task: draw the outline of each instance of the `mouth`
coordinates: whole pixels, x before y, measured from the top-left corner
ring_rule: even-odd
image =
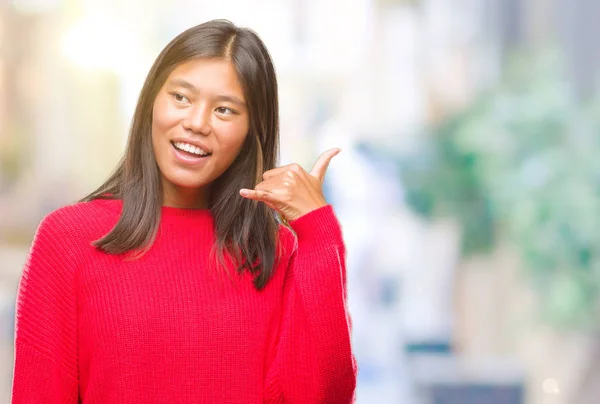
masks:
[[[208,153],[196,146],[183,142],[173,141],[171,143],[174,160],[180,165],[193,169],[197,169],[206,165],[209,160],[212,153]]]
[[[183,142],[171,141],[170,143],[177,153],[183,156],[190,158],[202,159],[208,157],[213,153],[210,153],[197,146],[187,143]]]

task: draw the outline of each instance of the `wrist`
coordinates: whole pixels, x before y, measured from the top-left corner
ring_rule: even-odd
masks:
[[[289,221],[289,224],[296,234],[300,242],[304,243],[316,241],[317,242],[322,242],[326,240],[331,240],[332,237],[341,239],[341,228],[333,209],[332,205],[327,205],[314,210],[304,215],[293,221]]]
[[[294,214],[287,218],[288,222],[291,222],[296,220],[310,213],[323,207],[329,205],[324,201],[303,208],[299,210]]]

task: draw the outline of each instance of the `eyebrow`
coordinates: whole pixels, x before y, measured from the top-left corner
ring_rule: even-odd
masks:
[[[213,98],[217,101],[228,102],[242,106],[244,106],[247,104],[244,101],[237,97],[232,95],[219,95]],[[177,78],[170,81],[170,85],[179,86],[185,88],[193,92],[199,92],[197,88],[191,83],[183,79]]]
[[[221,95],[216,97],[215,96],[215,100],[224,102],[228,102],[239,105],[240,106],[245,106],[246,104],[245,102],[241,100],[237,97],[228,95]]]

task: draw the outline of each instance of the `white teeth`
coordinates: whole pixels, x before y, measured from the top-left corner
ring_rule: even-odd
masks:
[[[181,142],[174,142],[175,147],[178,149],[198,155],[203,156],[207,155],[208,154],[198,147],[187,143]]]

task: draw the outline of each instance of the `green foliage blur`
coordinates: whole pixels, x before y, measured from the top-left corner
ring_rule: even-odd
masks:
[[[417,212],[427,217],[452,216],[460,220],[464,229],[463,250],[464,255],[489,252],[501,240],[507,240],[515,246],[523,258],[529,278],[540,296],[542,318],[558,327],[568,329],[598,329],[600,295],[600,98],[582,101],[576,99],[560,68],[562,60],[555,55],[546,54],[542,56],[520,55],[511,60],[500,85],[474,102],[470,108],[445,122],[430,134],[422,150],[415,156],[402,160],[401,169],[408,204]]]

